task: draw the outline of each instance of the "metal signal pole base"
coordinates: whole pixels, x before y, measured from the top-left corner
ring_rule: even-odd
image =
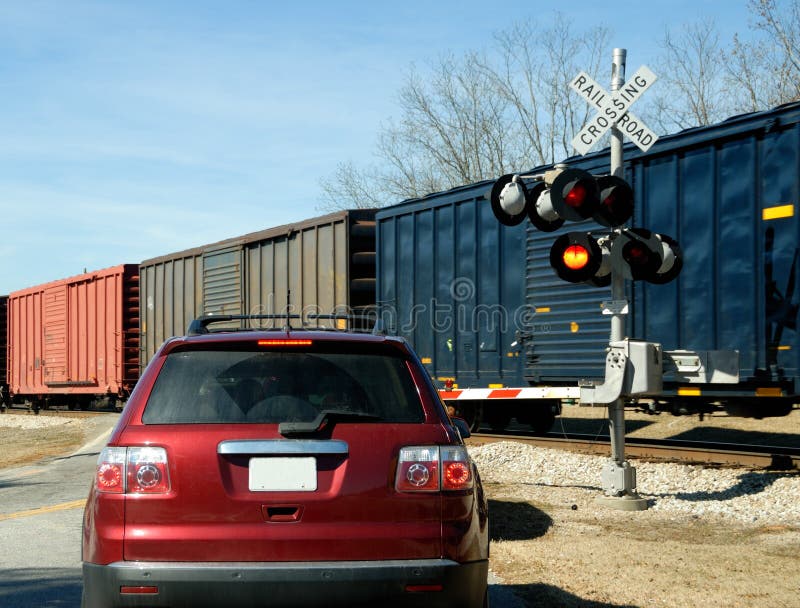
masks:
[[[600,506],[621,511],[643,511],[648,509],[648,504],[646,499],[640,497],[635,493],[631,495],[615,496],[602,496],[595,499],[595,503]]]

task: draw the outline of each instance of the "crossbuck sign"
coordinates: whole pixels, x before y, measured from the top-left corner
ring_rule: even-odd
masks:
[[[574,90],[590,104],[597,108],[598,112],[589,123],[585,125],[572,141],[572,145],[581,155],[585,155],[614,124],[645,153],[659,137],[627,109],[647,90],[656,79],[656,75],[646,66],[641,66],[633,76],[612,95],[605,90],[587,74],[582,71],[570,83],[570,87]]]

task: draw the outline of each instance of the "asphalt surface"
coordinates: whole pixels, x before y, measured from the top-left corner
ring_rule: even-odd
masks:
[[[95,418],[95,435],[89,442],[74,453],[51,459],[33,465],[0,470],[0,606],[6,608],[79,607],[82,588],[80,550],[81,528],[84,503],[92,480],[97,457],[118,418],[118,414],[106,414]]]
[[[0,470],[0,605],[4,608],[43,608],[52,607],[79,608],[82,586],[80,549],[83,507],[92,480],[98,454],[104,445],[117,419],[118,414],[108,414],[96,422],[96,436],[74,453],[27,466]],[[490,575],[490,601],[493,608],[518,608],[524,606],[511,592]]]

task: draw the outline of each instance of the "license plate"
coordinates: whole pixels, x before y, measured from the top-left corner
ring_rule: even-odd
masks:
[[[249,490],[254,491],[317,491],[317,480],[316,457],[254,457],[249,460]]]

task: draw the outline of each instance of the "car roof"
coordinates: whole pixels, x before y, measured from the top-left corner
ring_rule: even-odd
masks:
[[[309,340],[313,342],[377,344],[387,344],[410,354],[410,349],[406,340],[401,337],[342,331],[308,331],[300,329],[280,330],[217,330],[206,333],[172,338],[164,344],[168,351],[180,345],[222,344],[226,343],[237,344],[262,340]]]

